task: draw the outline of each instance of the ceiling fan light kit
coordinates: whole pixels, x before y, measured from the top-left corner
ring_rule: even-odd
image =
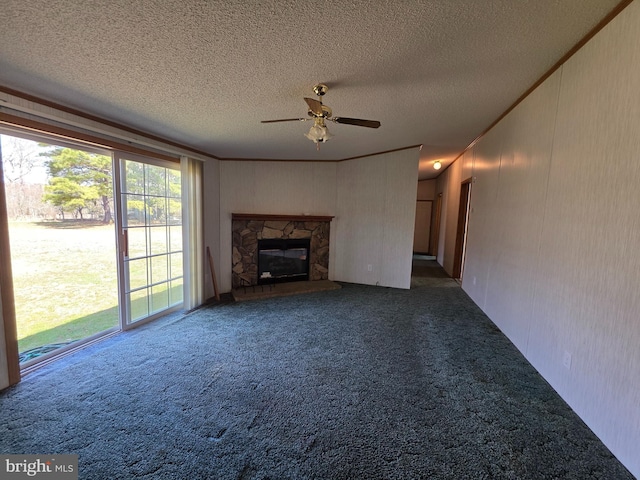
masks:
[[[318,100],[306,97],[304,99],[308,106],[308,116],[311,118],[297,118],[261,121],[261,123],[273,123],[291,121],[304,121],[314,119],[314,124],[305,136],[316,144],[319,150],[319,143],[324,143],[334,136],[329,133],[324,120],[329,120],[338,123],[365,127],[370,128],[380,128],[380,121],[367,120],[344,117],[332,117],[332,109],[322,103],[322,97],[327,93],[328,89],[327,85],[323,84],[316,84],[313,88],[314,93],[318,96]]]
[[[334,136],[330,133],[325,125],[321,125],[316,123],[310,128],[309,132],[305,134],[307,138],[317,144],[320,143],[324,143]]]

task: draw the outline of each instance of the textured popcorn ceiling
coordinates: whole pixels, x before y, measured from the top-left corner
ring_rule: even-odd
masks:
[[[0,17],[0,84],[156,134],[223,158],[340,159],[423,143],[421,157],[425,166],[435,158],[453,159],[610,11],[619,0],[440,0],[368,1],[353,0],[219,1],[192,0],[3,0]],[[307,116],[303,96],[313,96],[312,86],[321,81],[331,87],[323,102],[333,109],[334,115],[379,120],[383,125],[377,130],[347,125],[327,124],[334,137],[317,152],[314,144],[304,137],[312,122],[261,124],[260,120]],[[427,178],[433,173],[430,167],[420,177]]]

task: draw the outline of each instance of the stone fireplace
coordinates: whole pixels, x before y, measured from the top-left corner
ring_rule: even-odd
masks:
[[[308,277],[303,278],[311,281],[328,279],[329,255],[329,240],[331,216],[242,214],[241,214],[232,214],[232,289],[266,283],[272,283],[269,275],[273,275],[269,269],[267,274],[263,271],[259,273],[258,243],[262,240],[270,240],[262,243],[268,246],[279,244],[271,240],[291,240],[290,244],[295,248],[301,248],[295,240],[308,240],[308,272]],[[303,256],[295,251],[298,257]],[[277,247],[283,250],[288,248]]]

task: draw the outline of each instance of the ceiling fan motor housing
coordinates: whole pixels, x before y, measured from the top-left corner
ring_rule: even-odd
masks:
[[[322,105],[322,115],[320,115],[312,110],[310,109],[308,110],[308,114],[310,117],[321,118],[329,118],[332,116],[332,112],[331,108],[325,105]]]

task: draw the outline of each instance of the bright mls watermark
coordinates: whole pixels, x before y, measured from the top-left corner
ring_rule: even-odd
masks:
[[[0,478],[8,480],[17,479],[45,478],[51,480],[78,480],[78,455],[72,454],[68,455],[0,455]]]

